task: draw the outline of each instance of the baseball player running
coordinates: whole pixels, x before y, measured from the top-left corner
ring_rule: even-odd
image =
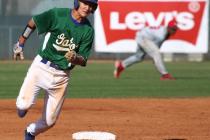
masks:
[[[177,22],[175,20],[171,20],[168,24],[168,26],[166,27],[162,26],[158,27],[146,27],[136,33],[136,39],[135,37],[138,47],[137,52],[133,55],[122,61],[116,61],[115,64],[114,76],[115,78],[119,78],[121,73],[128,67],[138,62],[140,62],[144,60],[146,54],[148,54],[153,60],[156,68],[161,75],[160,81],[161,80],[176,80],[168,72],[165,67],[164,63],[161,57],[161,55],[159,49],[160,48],[162,43],[166,40],[172,35],[175,34],[178,28],[177,26]]]
[[[39,50],[38,54],[33,61],[28,71],[21,88],[16,102],[17,109],[17,113],[20,118],[24,117],[28,111],[35,102],[36,97],[41,89],[45,89],[44,106],[43,113],[41,117],[38,121],[29,124],[25,131],[25,140],[35,140],[35,136],[36,136],[52,127],[55,123],[58,117],[62,107],[66,93],[67,86],[70,79],[70,73],[75,65],[86,66],[87,61],[89,56],[93,41],[94,37],[94,30],[87,18],[88,15],[94,12],[97,8],[98,4],[98,0],[74,0],[74,9],[62,8],[55,8],[45,12],[39,15],[33,16],[31,20],[28,23],[23,33],[19,38],[13,49],[15,57],[23,53],[24,45],[26,41],[34,30],[37,28],[38,34],[46,34],[45,39],[42,46]]]

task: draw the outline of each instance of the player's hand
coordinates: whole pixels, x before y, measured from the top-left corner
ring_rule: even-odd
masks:
[[[66,58],[68,62],[72,62],[76,59],[77,55],[75,51],[71,50],[67,52],[64,57]]]
[[[17,59],[24,60],[24,58],[23,49],[24,45],[20,45],[18,41],[15,45],[14,43],[13,52],[13,56],[14,60],[19,60]]]

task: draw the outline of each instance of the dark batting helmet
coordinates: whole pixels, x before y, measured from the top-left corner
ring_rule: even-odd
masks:
[[[92,13],[94,13],[98,6],[98,0],[80,0],[83,1],[89,2],[94,4]],[[74,8],[77,9],[79,8],[79,0],[74,0]]]

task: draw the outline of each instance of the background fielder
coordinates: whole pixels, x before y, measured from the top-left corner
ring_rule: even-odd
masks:
[[[86,63],[92,46],[94,35],[94,30],[90,23],[86,18],[90,13],[94,13],[98,5],[97,0],[74,0],[74,9],[62,8],[55,8],[43,13],[39,15],[34,16],[29,22],[14,48],[14,59],[18,55],[23,55],[23,50],[25,42],[32,32],[37,28],[38,34],[46,34],[45,39],[42,46],[39,50],[38,54],[31,65],[25,78],[16,101],[17,110],[19,117],[24,117],[28,111],[35,102],[36,97],[41,89],[44,89],[46,94],[44,100],[45,100],[43,112],[42,116],[39,120],[35,122],[30,124],[27,128],[25,132],[25,140],[34,140],[37,135],[47,130],[52,127],[55,123],[59,115],[65,96],[67,87],[70,77],[70,72],[72,68],[76,65],[86,66]]]
[[[144,60],[146,54],[148,54],[153,60],[156,68],[161,75],[161,80],[176,80],[168,72],[166,69],[160,53],[159,48],[160,48],[162,43],[166,40],[172,35],[175,34],[178,28],[177,27],[177,22],[174,20],[173,20],[169,22],[167,27],[162,26],[158,27],[146,27],[136,33],[136,39],[135,37],[138,47],[137,52],[133,55],[122,61],[116,61],[115,64],[114,76],[115,78],[119,78],[121,73],[127,68],[132,65],[138,62],[140,62]]]

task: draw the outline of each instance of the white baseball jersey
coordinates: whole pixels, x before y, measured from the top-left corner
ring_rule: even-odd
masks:
[[[167,28],[163,26],[158,26],[160,27],[146,27],[141,30],[137,31],[136,36],[136,40],[139,45],[143,40],[145,38],[149,39],[150,40],[156,44],[156,45],[160,47],[161,43],[165,40],[167,33]]]

